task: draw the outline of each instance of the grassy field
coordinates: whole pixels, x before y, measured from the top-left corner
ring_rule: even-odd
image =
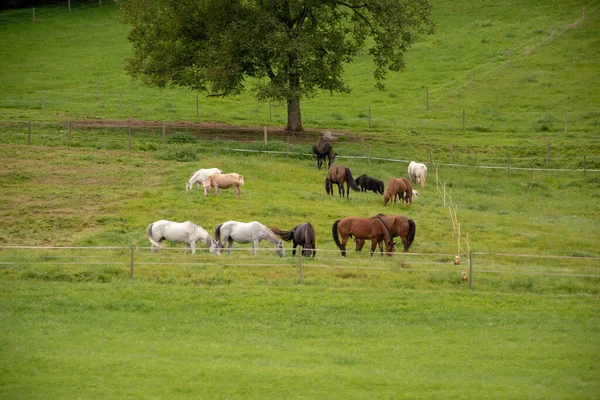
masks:
[[[249,94],[233,99],[201,99],[198,117],[195,110],[195,93],[145,88],[125,76],[121,65],[130,48],[114,5],[74,5],[71,15],[61,6],[38,9],[32,24],[30,10],[0,12],[0,229],[0,398],[573,398],[596,399],[600,393],[598,333],[600,329],[598,261],[600,253],[600,166],[598,60],[598,4],[579,2],[433,2],[439,31],[407,52],[407,71],[389,76],[387,93],[373,92],[366,56],[347,68],[352,96],[321,95],[303,102],[304,125],[314,133],[290,137],[290,155],[233,150],[287,151],[286,135],[274,129],[286,121],[282,105],[273,105],[273,119],[269,122],[269,104],[254,102]],[[232,255],[183,255],[183,245],[170,244],[158,255],[149,255],[145,226],[158,219],[192,220],[210,231],[226,220],[256,221],[286,229],[308,220],[317,228],[317,258],[302,260],[302,282],[289,244],[282,260],[264,243],[258,256],[249,256],[249,246],[238,245]],[[355,176],[366,173],[387,182],[393,176],[406,176],[406,160],[435,161],[421,195],[412,206],[383,207],[379,194],[351,192],[349,200],[326,196],[323,183],[326,172],[317,170],[309,151],[316,134],[326,128],[341,134],[335,143],[340,162],[350,166]],[[380,212],[410,216],[418,230],[409,254],[382,257],[351,251],[342,259],[331,237],[331,223],[344,216],[372,216]],[[170,127],[164,144],[159,129],[134,129],[130,151],[126,128],[74,127],[69,140],[65,121],[87,119],[210,122],[270,127],[270,142],[233,140],[239,133]],[[217,197],[183,189],[193,171],[207,166],[246,176],[240,200],[228,189]],[[473,251],[473,289],[460,278]],[[453,162],[467,167],[450,166],[449,143],[453,143]],[[36,121],[28,144],[28,120]],[[430,110],[426,111],[425,90],[429,87]],[[590,171],[582,173],[584,154]],[[218,150],[213,137],[223,135]],[[129,277],[133,253],[134,280]],[[452,264],[458,252],[462,264]]]

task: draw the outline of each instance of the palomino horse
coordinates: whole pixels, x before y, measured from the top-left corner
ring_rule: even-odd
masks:
[[[385,187],[383,182],[377,178],[371,177],[365,174],[363,174],[356,178],[355,183],[361,188],[361,192],[366,192],[364,191],[370,190],[376,193],[383,194]]]
[[[383,202],[385,207],[390,200],[392,204],[396,204],[396,197],[401,198],[404,202],[406,194],[406,201],[410,204],[412,204],[412,198],[413,194],[412,185],[409,181],[404,178],[398,178],[392,177],[388,183],[386,191],[383,196]]]
[[[216,173],[209,176],[204,183],[203,186],[205,196],[209,196],[208,195],[212,186],[214,188],[215,196],[218,196],[218,189],[220,188],[224,189],[227,188],[234,187],[236,192],[236,197],[239,198],[241,194],[240,187],[244,185],[244,177],[236,173],[220,174],[222,173]]]
[[[332,187],[333,183],[337,184],[340,197],[344,197],[344,183],[347,183],[346,190],[346,198],[349,198],[349,189],[351,188],[355,191],[359,191],[360,189],[356,184],[351,172],[350,168],[344,165],[333,165],[329,170],[325,182],[325,187],[327,194],[331,194],[333,197],[333,189]]]
[[[342,256],[346,256],[346,244],[349,238],[353,236],[357,239],[372,239],[371,254],[372,255],[380,241],[385,241],[386,245],[386,252],[390,257],[394,250],[395,243],[392,240],[392,234],[389,228],[381,218],[369,218],[348,217],[335,221],[332,227],[333,238],[337,246],[340,248]],[[341,234],[342,242],[340,243],[339,237]]]
[[[283,244],[279,237],[268,228],[262,224],[256,221],[245,223],[234,221],[228,221],[217,226],[215,230],[215,237],[219,242],[223,244],[227,241],[230,254],[233,241],[240,243],[252,243],[252,249],[251,254],[257,254],[258,250],[259,241],[266,240],[270,242],[274,245],[275,251],[280,257],[284,257],[284,249]]]
[[[328,168],[330,168],[335,159],[336,153],[334,153],[333,147],[332,143],[330,139],[324,137],[320,137],[317,143],[313,147],[313,152],[317,157],[317,168],[321,169],[323,163],[327,158],[328,162]]]
[[[416,226],[413,220],[403,216],[387,216],[381,213],[372,218],[381,218],[389,228],[393,238],[396,237],[400,237],[403,244],[403,252],[408,252],[408,250],[414,240],[416,230]],[[356,246],[356,251],[361,251],[366,240],[355,238]],[[379,241],[380,252],[383,252],[383,243]]]
[[[203,184],[207,178],[211,175],[215,173],[222,173],[222,171],[217,168],[212,168],[208,169],[201,169],[196,171],[189,179],[186,185],[186,191],[192,189],[195,182],[197,185],[197,189],[199,190],[201,184]]]
[[[205,229],[189,221],[181,223],[164,220],[159,220],[149,225],[146,230],[147,236],[151,244],[151,252],[158,252],[162,245],[160,242],[167,240],[175,242],[186,242],[186,254],[191,247],[192,254],[196,254],[196,241],[203,241],[207,246],[212,254],[220,255],[219,245],[217,241],[212,238]]]
[[[297,246],[302,246],[302,255],[306,257],[315,256],[316,254],[316,234],[313,226],[308,222],[296,225],[292,230],[286,231],[282,231],[277,227],[271,227],[271,230],[287,242],[292,241],[293,243],[293,247],[292,254],[295,255]]]
[[[411,161],[408,167],[408,173],[410,180],[414,183],[419,183],[421,188],[424,188],[425,184],[425,181],[427,173],[427,169],[426,165],[422,163],[418,163]]]

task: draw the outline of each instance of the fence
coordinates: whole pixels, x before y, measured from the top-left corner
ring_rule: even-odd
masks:
[[[558,279],[562,277],[589,279],[600,279],[598,268],[600,257],[478,253],[473,251],[463,255],[466,262],[461,263],[453,254],[415,253],[394,253],[391,257],[369,256],[366,251],[361,254],[348,253],[348,257],[341,257],[338,250],[318,249],[316,258],[305,258],[300,252],[294,257],[289,256],[280,258],[270,248],[260,247],[257,255],[249,256],[249,248],[234,248],[232,254],[212,255],[205,249],[198,249],[196,255],[184,255],[182,248],[164,247],[159,254],[150,254],[149,247],[49,247],[27,246],[0,246],[0,268],[5,276],[70,281],[86,281],[93,280],[106,281],[127,279],[134,280],[139,275],[142,280],[188,283],[216,283],[229,280],[223,276],[225,267],[232,278],[243,280],[248,279],[248,275],[267,274],[270,279],[293,279],[300,283],[316,278],[323,279],[322,270],[329,274],[324,279],[339,278],[346,279],[358,271],[364,276],[379,274],[396,279],[402,279],[403,274],[425,273],[432,278],[466,284],[470,287],[490,274],[547,277]],[[240,273],[241,270],[252,270],[249,274]]]

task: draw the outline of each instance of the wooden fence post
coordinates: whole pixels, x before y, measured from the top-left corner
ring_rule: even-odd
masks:
[[[368,148],[368,164],[371,165],[371,145],[369,145]]]
[[[511,50],[512,49],[508,48],[508,57],[507,68],[510,68],[510,62],[511,54]]]
[[[587,173],[586,168],[586,155],[584,155],[583,163],[584,175],[584,177]]]
[[[550,156],[550,141],[547,142],[546,160],[546,168],[549,168]]]
[[[289,149],[290,141],[290,137],[288,134],[287,138],[286,151],[286,161],[289,157]]]
[[[361,134],[361,151],[363,155],[365,150],[364,145],[364,134]]]
[[[473,252],[469,251],[469,288],[472,288],[473,284],[473,268],[472,257],[472,253]]]
[[[162,128],[162,138],[163,144],[165,143],[166,139],[166,127],[163,123]]]
[[[453,162],[453,143],[450,143],[450,164],[454,163]]]
[[[433,168],[432,152],[430,148],[429,150],[430,166],[430,168],[434,169]]]
[[[68,12],[71,13],[71,0],[68,0]]]
[[[130,248],[130,280],[133,280],[134,276],[134,251],[135,247],[132,245]]]
[[[564,132],[567,133],[568,127],[568,113],[566,109],[565,108],[564,115]]]
[[[68,140],[69,142],[71,139],[71,126],[70,119],[67,123]]]
[[[130,125],[128,128],[128,150],[131,151],[131,134],[132,130]]]
[[[33,11],[32,21],[34,24],[35,20],[35,8],[34,6]]]
[[[31,143],[31,120],[29,120],[28,123],[28,145],[32,144]],[[585,161],[585,158],[584,159]],[[585,165],[585,162],[584,163]]]

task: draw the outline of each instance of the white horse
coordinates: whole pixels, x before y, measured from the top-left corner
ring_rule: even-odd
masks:
[[[256,221],[245,223],[234,221],[228,221],[217,226],[215,230],[215,237],[221,244],[228,243],[229,254],[234,240],[239,243],[252,243],[252,247],[251,254],[257,254],[259,242],[264,239],[272,243],[275,247],[275,251],[280,257],[284,257],[284,248],[282,240],[273,232],[267,227]]]
[[[426,165],[422,163],[418,163],[411,161],[408,167],[408,173],[410,180],[414,183],[419,183],[421,188],[424,188],[425,184],[425,181],[427,173],[427,169]]]
[[[186,191],[192,189],[195,182],[197,185],[197,189],[199,190],[201,184],[203,184],[209,176],[215,173],[222,173],[221,169],[215,168],[208,169],[201,169],[195,172],[189,179],[186,185]]]
[[[175,242],[186,242],[186,254],[191,247],[192,254],[196,254],[196,241],[203,241],[207,246],[212,254],[220,255],[220,248],[219,243],[210,236],[206,230],[190,221],[186,221],[181,223],[164,220],[159,220],[149,225],[146,231],[148,238],[151,243],[151,254],[156,249],[157,254],[162,246],[160,242],[167,240]]]

